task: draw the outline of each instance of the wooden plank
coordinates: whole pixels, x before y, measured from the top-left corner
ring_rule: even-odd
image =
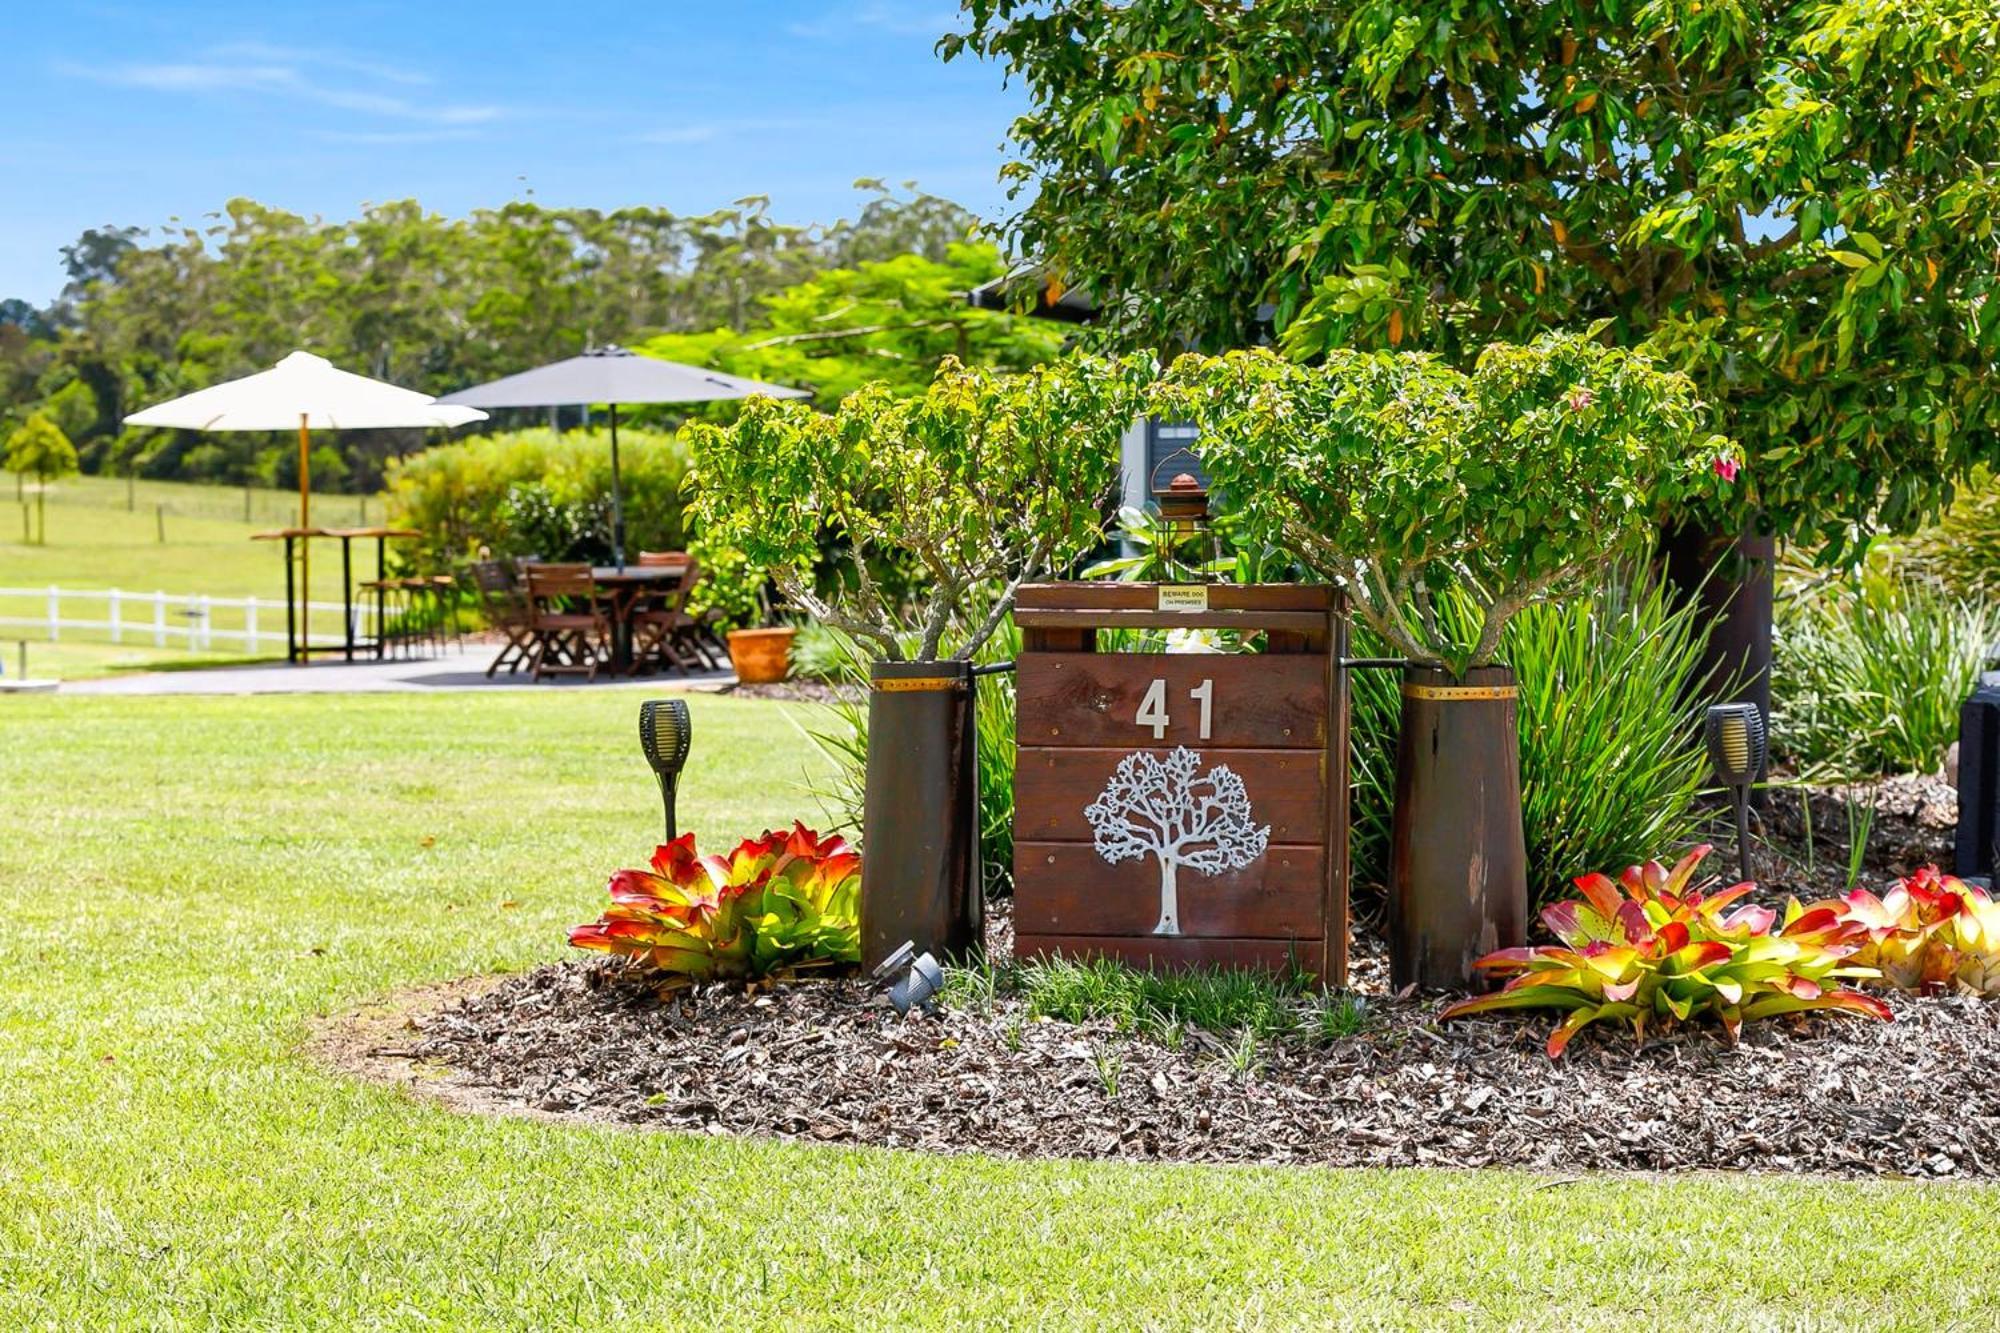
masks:
[[[1017,682],[1017,736],[1022,745],[1111,748],[1171,748],[1183,745],[1205,751],[1253,748],[1324,748],[1327,734],[1329,684],[1326,659],[1311,655],[1035,654],[1020,657]],[[1135,719],[1154,680],[1166,680],[1164,706],[1168,724],[1161,736]],[[1206,680],[1213,682],[1208,737],[1200,735],[1201,707],[1189,694]]]
[[[1095,957],[1113,958],[1135,968],[1179,970],[1197,967],[1227,967],[1286,972],[1296,967],[1315,977],[1326,975],[1324,942],[1317,939],[1278,940],[1180,937],[1119,938],[1016,934],[1015,957],[1022,960],[1053,955],[1079,960]]]
[[[1015,848],[1015,919],[1017,932],[1052,935],[1149,937],[1160,916],[1160,868],[1152,855],[1111,865],[1105,862],[1092,845],[1082,843],[1017,841]],[[1324,851],[1320,846],[1273,846],[1247,868],[1210,876],[1182,867],[1177,876],[1177,909],[1183,937],[1316,938],[1322,934]]]
[[[1083,812],[1100,795],[1116,766],[1132,751],[1107,748],[1054,748],[1037,746],[1018,749],[1016,760],[1015,837],[1022,840],[1091,842],[1095,834]],[[1272,843],[1319,844],[1324,840],[1328,815],[1324,750],[1230,750],[1205,747],[1202,751],[1204,765],[1225,764],[1243,779],[1256,825],[1269,825]]]
[[[1019,589],[1016,606],[1023,610],[1141,610],[1157,608],[1159,584],[1099,581],[1028,584]],[[1217,583],[1206,585],[1210,607],[1216,610],[1284,611],[1325,612],[1339,604],[1341,593],[1329,585],[1283,584],[1246,585]]]
[[[1327,946],[1327,980],[1332,986],[1344,989],[1348,982],[1348,957],[1351,934],[1350,910],[1351,888],[1351,791],[1350,758],[1351,674],[1339,664],[1348,653],[1349,625],[1345,616],[1334,619],[1332,651],[1327,660],[1328,688],[1332,703],[1330,734],[1325,755],[1325,770],[1330,778],[1322,790],[1327,803],[1323,826],[1327,830],[1326,889],[1324,924]]]
[[[1015,622],[1023,628],[1232,628],[1245,631],[1266,630],[1306,633],[1324,629],[1326,618],[1324,612],[1271,610],[1213,609],[1206,611],[1162,611],[1155,609],[1016,609]]]

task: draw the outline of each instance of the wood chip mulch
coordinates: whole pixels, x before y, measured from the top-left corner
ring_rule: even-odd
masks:
[[[1552,1023],[1544,1014],[1436,1023],[1437,1000],[1369,996],[1366,1028],[1329,1046],[1291,1038],[1246,1051],[1235,1038],[1190,1030],[1178,1048],[1096,1024],[1031,1020],[1019,1000],[1002,997],[986,1013],[954,1009],[901,1020],[859,979],[803,980],[759,992],[718,984],[661,996],[607,959],[550,965],[402,1022],[413,1083],[468,1106],[684,1131],[1011,1156],[1364,1166],[1523,1167],[1546,1171],[1707,1169],[1958,1178],[2000,1176],[2000,1005],[1963,998],[1892,999],[1894,1023],[1819,1016],[1753,1025],[1734,1048],[1707,1028],[1653,1037],[1638,1049],[1622,1034],[1585,1032],[1556,1063],[1540,1050]]]
[[[866,691],[855,687],[835,685],[823,681],[794,677],[779,682],[754,684],[735,683],[724,687],[718,692],[736,698],[824,704],[831,704],[847,701],[860,702],[865,700]]]
[[[1851,814],[1855,808],[1870,811],[1860,882],[1880,892],[1885,885],[1926,865],[1938,865],[1949,872],[1953,867],[1958,794],[1955,787],[1937,775],[1896,775],[1852,785],[1774,787],[1766,793],[1763,817],[1753,836],[1755,876],[1767,890],[1812,899],[1836,896],[1854,886],[1847,882]],[[1734,871],[1734,834],[1720,830],[1710,868],[1719,872]]]

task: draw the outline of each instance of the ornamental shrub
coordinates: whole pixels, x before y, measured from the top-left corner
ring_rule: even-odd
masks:
[[[2000,606],[1956,597],[1917,579],[1892,577],[1830,582],[1781,599],[1776,605],[1773,666],[1773,750],[1776,755],[1811,776],[1851,780],[1899,773],[1940,771],[1949,745],[1958,737],[1959,707],[1976,683],[1990,646],[2000,637]]]
[[[1445,665],[1455,674],[1495,661],[1508,620],[1528,606],[1583,590],[1671,505],[1725,485],[1737,473],[1734,446],[1704,430],[1707,413],[1687,378],[1661,370],[1645,356],[1580,335],[1548,335],[1527,346],[1491,344],[1469,375],[1425,354],[1330,352],[1321,363],[1301,366],[1265,349],[1179,358],[1154,391],[1156,411],[1200,426],[1202,460],[1249,542],[1285,548],[1308,570],[1347,589],[1355,616],[1400,655]],[[1438,607],[1450,597],[1467,601],[1478,611],[1469,621],[1444,617]]]
[[[482,544],[501,557],[533,555],[552,560],[608,556],[608,517],[610,501],[609,436],[601,430],[557,432],[541,428],[476,437],[430,448],[390,463],[386,484],[390,523],[419,530],[421,555],[430,567],[450,567],[471,558]],[[675,436],[650,430],[620,429],[620,473],[629,555],[641,549],[678,550],[688,545],[681,490],[688,468],[688,450]],[[565,539],[568,549],[552,549],[552,542]]]
[[[747,399],[733,424],[688,423],[683,429],[697,460],[693,510],[707,535],[740,551],[768,574],[789,602],[822,623],[841,629],[880,659],[925,661],[973,656],[1004,620],[1019,584],[1063,572],[1099,544],[1118,478],[1119,439],[1140,407],[1151,366],[1139,360],[1064,359],[1010,376],[947,360],[922,396],[902,397],[880,382],[858,389],[828,415],[798,401]],[[884,556],[920,574],[923,583],[908,605],[877,576]],[[815,569],[829,539],[843,567],[829,580]],[[911,613],[919,633],[913,646],[898,633]]]

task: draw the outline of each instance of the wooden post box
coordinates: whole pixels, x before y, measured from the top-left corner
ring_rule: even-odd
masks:
[[[1325,586],[1071,583],[1025,586],[1015,610],[1024,641],[1018,660],[1015,840],[1015,954],[1107,955],[1139,966],[1295,966],[1339,987],[1346,982],[1348,928],[1348,697],[1340,662],[1347,646],[1343,594]],[[1227,629],[1264,636],[1256,653],[1113,652],[1104,630]]]

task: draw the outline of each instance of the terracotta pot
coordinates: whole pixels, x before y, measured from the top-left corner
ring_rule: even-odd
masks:
[[[731,664],[740,683],[748,684],[781,682],[789,674],[789,653],[795,630],[789,627],[779,627],[731,631],[726,635]]]
[[[1490,951],[1525,944],[1527,917],[1526,873],[1514,676],[1506,667],[1474,668],[1460,681],[1438,667],[1414,666],[1405,669],[1390,855],[1390,942],[1393,985],[1437,989],[1476,987],[1471,962]]]

